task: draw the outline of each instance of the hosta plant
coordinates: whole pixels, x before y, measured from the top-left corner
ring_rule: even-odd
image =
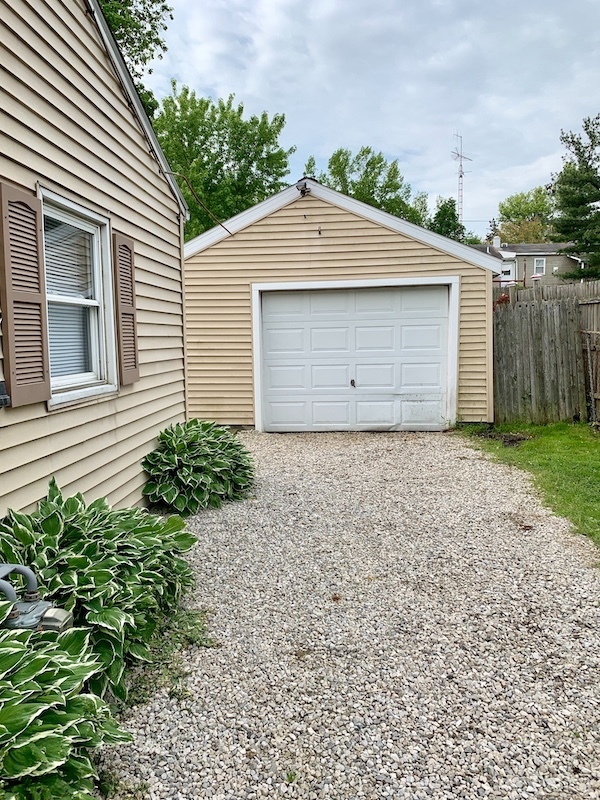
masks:
[[[125,698],[123,675],[125,665],[134,659],[145,660],[149,654],[147,645],[159,620],[176,607],[183,590],[192,585],[192,575],[189,566],[179,555],[194,545],[195,537],[184,530],[184,521],[179,517],[161,518],[136,507],[113,511],[103,498],[87,505],[80,494],[64,499],[53,479],[47,497],[32,515],[11,511],[0,522],[0,561],[29,565],[37,575],[42,596],[73,612],[75,625],[89,627],[91,645],[102,666],[89,680],[89,688],[101,697],[108,687],[120,700]]]
[[[0,630],[0,795],[7,800],[80,800],[93,797],[95,770],[90,758],[91,751],[103,743],[117,743],[131,740],[131,736],[120,729],[112,718],[107,704],[94,694],[82,693],[82,687],[103,667],[89,645],[89,630],[72,629],[61,634],[28,630]],[[0,623],[5,619],[12,607],[10,602],[0,602]]]
[[[194,419],[184,424],[176,424],[159,433],[159,447],[147,456],[141,464],[150,477],[143,491],[150,502],[157,505],[163,505],[184,515],[188,515],[208,506],[219,507],[224,500],[236,500],[245,497],[253,482],[254,470],[252,458],[237,436],[226,428],[211,422]]]

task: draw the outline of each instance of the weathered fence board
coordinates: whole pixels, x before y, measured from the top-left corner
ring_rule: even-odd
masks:
[[[597,424],[600,420],[600,330],[584,330],[582,333],[584,360],[584,365],[588,397],[588,404],[589,418],[592,423]]]
[[[517,303],[497,305],[494,315],[494,393],[497,422],[523,421],[544,424],[560,420],[587,419],[585,367],[581,335],[580,300],[575,296],[541,302],[521,302],[521,292]]]

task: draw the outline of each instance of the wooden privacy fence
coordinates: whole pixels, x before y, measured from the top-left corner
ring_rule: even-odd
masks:
[[[497,304],[494,316],[494,386],[495,418],[497,423],[519,421],[543,424],[563,420],[587,420],[586,381],[586,366],[583,355],[579,298],[574,296],[556,300],[520,302],[520,294],[518,302]]]
[[[600,297],[600,281],[585,281],[583,282],[578,282],[550,285],[543,285],[537,284],[533,287],[524,289],[516,289],[518,301],[525,302],[535,301],[539,299],[544,300],[555,300],[564,299],[568,297],[574,297],[580,300],[587,300],[591,299],[598,300]]]

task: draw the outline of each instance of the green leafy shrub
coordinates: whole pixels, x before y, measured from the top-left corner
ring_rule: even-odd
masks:
[[[104,498],[87,505],[80,494],[65,499],[52,479],[47,499],[40,503],[37,512],[28,515],[10,510],[0,524],[0,561],[29,565],[37,575],[42,596],[73,612],[75,625],[91,628],[90,642],[103,667],[89,681],[89,689],[102,697],[108,687],[121,700],[127,695],[122,675],[127,662],[148,659],[148,642],[161,618],[176,606],[183,591],[192,585],[192,574],[189,566],[179,555],[195,543],[195,537],[183,529],[185,524],[180,517],[161,518],[138,508],[112,510]]]
[[[107,704],[95,695],[81,693],[83,685],[102,669],[102,665],[89,646],[90,631],[82,629],[72,629],[63,633],[47,632],[40,633],[30,630],[0,630],[0,789],[3,800],[80,800],[93,797],[95,772],[89,753],[103,743],[117,743],[131,741],[131,736],[120,729],[112,718]],[[12,609],[12,603],[0,601],[0,624]]]
[[[152,503],[166,506],[186,516],[208,506],[219,507],[224,500],[236,500],[245,497],[254,480],[254,468],[251,456],[235,434],[223,427],[211,422],[194,419],[185,424],[176,424],[159,433],[159,447],[145,458],[142,465],[150,477],[143,491]]]

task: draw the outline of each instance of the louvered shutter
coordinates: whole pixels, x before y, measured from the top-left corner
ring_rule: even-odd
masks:
[[[47,401],[51,395],[48,345],[42,226],[42,204],[39,199],[5,184],[0,184],[0,309],[2,313],[2,333],[6,384],[12,407]]]
[[[133,240],[117,233],[113,233],[113,252],[117,314],[117,325],[119,348],[120,383],[125,386],[139,380],[139,367],[137,337],[135,287],[134,252],[134,245]]]

